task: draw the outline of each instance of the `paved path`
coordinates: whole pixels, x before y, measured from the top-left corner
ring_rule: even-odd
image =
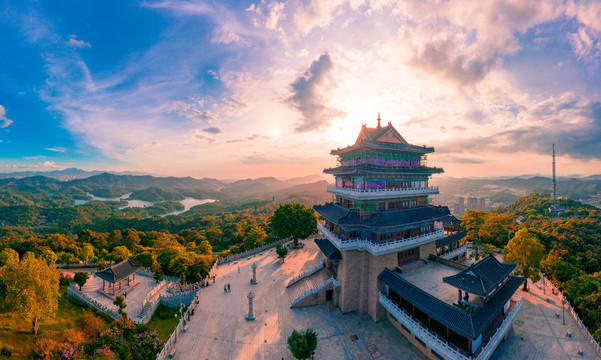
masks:
[[[291,278],[317,265],[320,260],[318,250],[312,239],[304,241],[305,249],[291,250],[283,265],[279,263],[273,250],[251,258],[241,260],[236,264],[224,265],[217,268],[216,286],[212,285],[199,293],[200,306],[189,324],[189,330],[181,335],[176,346],[178,360],[209,359],[229,360],[266,359],[292,359],[286,342],[293,329],[301,330],[311,327],[317,332],[319,339],[315,359],[372,359],[368,346],[375,345],[382,355],[377,359],[426,359],[423,355],[416,349],[386,320],[375,324],[368,315],[361,315],[357,312],[343,314],[336,310],[329,312],[325,305],[291,309],[291,302],[285,286]],[[247,292],[251,290],[256,294],[254,305],[256,321],[245,321],[248,310]],[[252,274],[251,266],[254,261],[257,265],[257,285],[249,285]],[[223,285],[230,282],[232,292],[224,294]],[[350,335],[356,335],[358,340],[352,341]]]
[[[601,359],[593,348],[583,335],[572,315],[566,309],[565,316],[566,325],[563,325],[562,316],[562,305],[559,296],[552,294],[548,284],[545,293],[535,285],[529,284],[529,292],[520,291],[524,299],[524,306],[514,322],[514,331],[505,343],[501,344],[493,359],[498,360],[531,359],[535,360],[594,359]],[[568,329],[573,333],[571,338],[565,336]],[[576,354],[580,347],[584,351],[583,355]],[[559,319],[555,313],[560,313]],[[542,281],[538,285],[542,286]]]

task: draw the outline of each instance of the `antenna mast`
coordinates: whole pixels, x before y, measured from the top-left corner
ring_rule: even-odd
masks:
[[[552,204],[556,205],[557,201],[557,195],[556,190],[557,192],[556,177],[556,169],[555,152],[555,148],[553,143],[553,153],[552,172],[552,177],[553,175],[552,184]]]

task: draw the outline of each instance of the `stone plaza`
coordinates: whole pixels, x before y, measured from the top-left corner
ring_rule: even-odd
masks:
[[[199,292],[200,303],[185,332],[177,338],[175,359],[185,360],[200,359],[266,359],[293,359],[287,347],[287,339],[293,329],[302,330],[311,327],[317,332],[319,341],[314,359],[425,359],[424,355],[403,336],[386,320],[375,323],[367,314],[360,315],[357,311],[343,314],[338,309],[324,305],[300,308],[291,308],[291,300],[286,286],[293,277],[316,266],[321,260],[319,250],[312,239],[306,239],[304,248],[291,251],[282,265],[273,249],[249,258],[217,267],[215,271],[217,283]],[[547,286],[545,295],[537,286],[531,286],[531,291],[527,293],[520,291],[524,297],[524,305],[507,340],[500,345],[492,359],[500,360],[525,359],[595,359],[600,358],[582,334],[570,314],[566,312],[566,326],[555,314],[561,312],[561,304]],[[249,290],[255,294],[253,301],[255,320],[247,321]],[[257,264],[257,285],[251,285],[252,264]],[[224,285],[230,284],[231,292],[224,292]],[[565,336],[568,329],[572,332],[572,337]],[[579,349],[583,349],[583,355],[578,354]]]

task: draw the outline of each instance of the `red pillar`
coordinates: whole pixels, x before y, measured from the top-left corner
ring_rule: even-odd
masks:
[[[472,352],[472,340],[470,339],[468,339],[468,348],[469,352],[468,352],[471,356]]]
[[[449,341],[449,336],[450,332],[448,327],[446,327],[446,340]]]

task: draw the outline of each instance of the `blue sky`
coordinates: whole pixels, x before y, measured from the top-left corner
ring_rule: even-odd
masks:
[[[489,176],[548,172],[551,143],[556,142],[561,173],[587,175],[601,172],[601,6],[600,2],[546,1],[374,1],[354,0],[314,1],[196,1],[6,1],[0,4],[0,168],[2,172],[67,168],[140,171],[163,175],[232,178],[315,174],[335,163],[328,150],[353,143],[362,123],[374,126],[378,111],[386,122],[391,121],[409,142],[435,146],[431,164],[444,167],[449,176]]]

